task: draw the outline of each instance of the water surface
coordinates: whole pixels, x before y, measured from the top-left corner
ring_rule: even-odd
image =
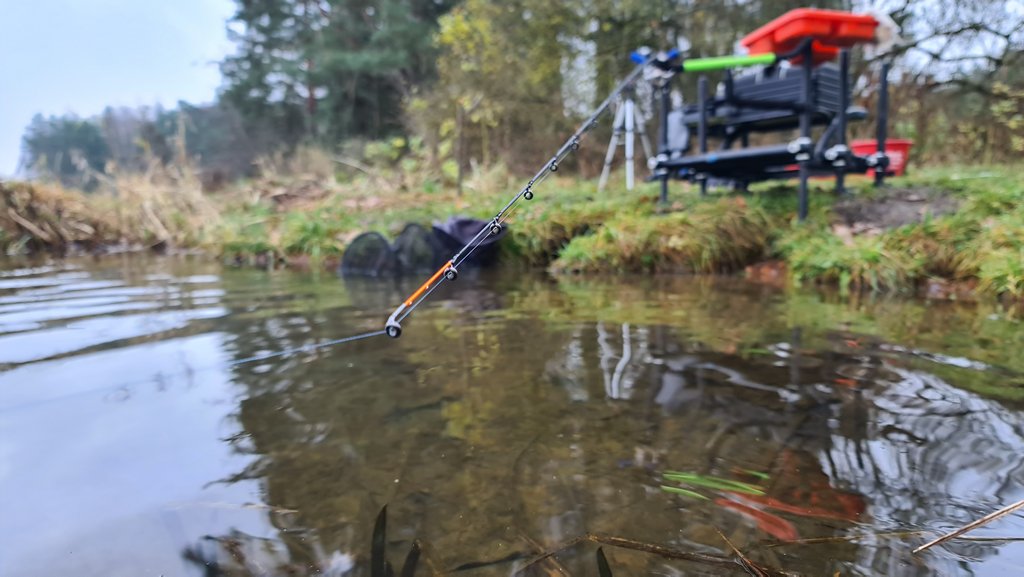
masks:
[[[202,260],[122,258],[34,265],[9,263],[0,273],[0,575],[367,575],[372,524],[382,505],[389,504],[389,551],[396,565],[416,538],[438,572],[481,562],[458,575],[511,576],[533,554],[590,533],[716,555],[732,555],[718,530],[756,563],[804,575],[1006,575],[1024,571],[1024,542],[961,539],[916,556],[909,551],[934,535],[1024,498],[1024,341],[1019,320],[992,305],[836,297],[768,288],[739,281],[677,278],[561,279],[514,271],[458,280],[416,311],[398,342],[383,337],[242,365],[240,359],[376,329],[410,288],[392,281],[346,282],[328,275],[225,269]],[[604,546],[616,575],[746,575],[741,567],[712,566]],[[593,543],[579,543],[527,574],[596,575]],[[665,481],[668,469],[747,482],[764,491],[756,494]],[[1016,515],[971,533],[974,538],[1024,537],[1024,518]],[[665,492],[660,485],[691,489],[703,497]]]

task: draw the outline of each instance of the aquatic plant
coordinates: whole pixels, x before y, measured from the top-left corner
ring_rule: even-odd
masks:
[[[392,577],[394,573],[393,569],[386,556],[387,538],[387,506],[384,505],[376,518],[372,533],[370,561],[370,577]],[[421,553],[421,546],[415,540],[405,558],[399,577],[414,577]]]
[[[764,491],[760,486],[749,483],[714,476],[678,471],[666,471],[661,475],[665,480],[680,483],[694,487],[698,487],[728,492],[760,496],[766,495]],[[708,498],[695,490],[665,485],[659,485],[662,491],[706,500]]]

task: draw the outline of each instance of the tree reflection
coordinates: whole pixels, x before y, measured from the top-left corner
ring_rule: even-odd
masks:
[[[233,529],[228,535],[217,537],[208,536],[184,549],[181,556],[205,577],[275,577],[283,575],[320,575],[326,577],[341,577],[352,573],[355,561],[352,555],[336,552],[327,555],[315,536],[310,539],[303,539],[299,546],[286,540],[258,538]]]
[[[956,386],[873,341],[848,332],[795,327],[760,299],[744,302],[744,316],[761,321],[755,342],[737,335],[724,344],[696,338],[703,327],[580,319],[581,313],[566,313],[565,295],[528,278],[497,294],[480,284],[418,312],[415,328],[399,341],[370,342],[235,370],[240,396],[230,443],[253,458],[250,467],[223,481],[259,480],[265,503],[299,511],[289,522],[273,521],[282,536],[272,547],[234,534],[214,539],[188,555],[229,567],[232,538],[243,548],[276,551],[261,563],[323,568],[343,554],[357,573],[366,559],[351,552],[367,551],[373,518],[382,503],[390,504],[393,541],[408,546],[415,537],[429,544],[435,560],[444,567],[549,547],[587,532],[619,535],[686,549],[730,553],[713,529],[720,529],[751,558],[811,575],[838,571],[909,576],[950,569],[935,558],[910,562],[907,543],[865,539],[784,551],[765,547],[763,540],[843,536],[892,530],[916,530],[936,522],[959,523],[1022,496],[1024,430],[1021,414]],[[232,331],[237,357],[339,336],[338,331],[379,323],[380,317],[355,307],[326,311],[313,307],[241,322]],[[767,475],[764,497],[721,493],[702,503],[658,491],[661,471],[671,468],[738,479],[753,472]],[[611,557],[623,575],[667,571],[665,561],[647,556]],[[956,553],[984,560],[996,553],[993,545],[951,544]],[[559,559],[574,575],[593,571],[592,556]],[[515,562],[481,568],[479,575],[508,575]],[[708,309],[728,309],[702,291]],[[378,294],[352,294],[371,303]]]

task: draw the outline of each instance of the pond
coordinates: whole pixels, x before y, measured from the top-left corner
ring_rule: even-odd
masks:
[[[442,288],[406,322],[400,340],[379,337],[257,361],[245,359],[379,328],[412,286],[396,281],[344,281],[333,276],[226,268],[199,258],[108,258],[33,265],[10,263],[0,272],[0,574],[7,576],[369,575],[370,542],[377,513],[387,504],[387,550],[396,569],[415,540],[424,548],[417,575],[588,575],[596,575],[599,540],[614,575],[746,575],[729,543],[761,567],[803,575],[1008,575],[1024,569],[1024,516],[1015,514],[915,556],[914,546],[1024,497],[1024,334],[1019,319],[995,305],[852,297],[773,288],[738,280],[674,277],[562,278],[517,269],[464,277]],[[678,559],[621,545],[616,539],[709,557]],[[536,554],[568,545],[552,559],[534,562]]]

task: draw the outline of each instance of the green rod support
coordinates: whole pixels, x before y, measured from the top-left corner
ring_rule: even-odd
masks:
[[[682,64],[682,68],[684,72],[702,72],[749,66],[774,64],[777,59],[775,54],[771,53],[766,54],[748,55],[740,55],[691,59],[684,60]]]

